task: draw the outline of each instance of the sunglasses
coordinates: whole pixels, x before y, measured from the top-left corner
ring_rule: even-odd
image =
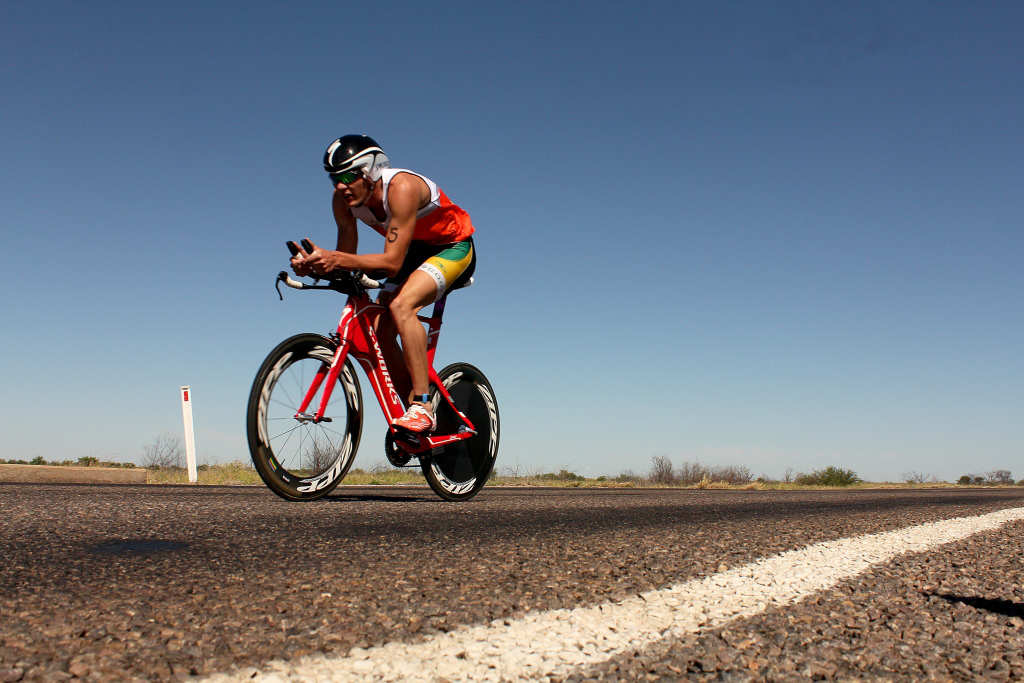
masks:
[[[340,183],[347,185],[351,184],[363,176],[359,171],[353,170],[336,173],[330,173],[329,176],[332,186],[334,186]]]

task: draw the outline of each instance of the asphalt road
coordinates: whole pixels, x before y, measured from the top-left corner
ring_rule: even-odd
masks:
[[[342,488],[323,502],[288,504],[262,488],[18,485],[0,486],[0,681],[115,678],[166,679],[208,674],[316,653],[338,653],[395,641],[412,641],[461,626],[547,610],[599,604],[700,577],[813,543],[1024,506],[1022,489],[789,492],[597,489],[487,489],[467,504],[442,503],[426,488]],[[890,563],[796,607],[767,613],[646,652],[636,652],[579,672],[577,678],[772,677],[852,676],[905,678],[935,677],[1024,676],[1024,625],[1024,522],[1011,522],[998,532],[976,535],[931,554]]]

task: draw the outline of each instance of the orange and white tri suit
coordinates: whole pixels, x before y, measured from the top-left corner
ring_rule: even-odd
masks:
[[[361,206],[351,210],[354,216],[371,227],[383,236],[387,236],[387,228],[392,217],[388,199],[389,185],[394,176],[400,173],[408,173],[416,176],[425,182],[430,192],[430,201],[417,212],[413,241],[439,245],[444,244],[449,245],[469,239],[475,231],[467,212],[452,202],[431,179],[409,170],[388,168],[382,171],[383,193],[383,204],[385,212],[385,221],[379,221],[367,207]]]
[[[388,199],[388,191],[391,180],[399,173],[408,173],[423,179],[430,192],[430,201],[417,211],[412,241],[400,271],[385,287],[385,291],[393,291],[416,270],[422,271],[434,279],[437,288],[435,300],[440,299],[455,283],[464,284],[473,274],[476,258],[472,237],[475,230],[467,212],[451,201],[432,180],[410,170],[389,168],[382,171],[384,218],[381,222],[368,207],[362,206],[352,209],[353,216],[365,223],[385,237],[392,217]]]

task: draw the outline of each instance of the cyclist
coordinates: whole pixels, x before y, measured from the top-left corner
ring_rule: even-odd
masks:
[[[378,321],[378,337],[388,366],[395,373],[394,382],[400,393],[407,390],[408,410],[395,424],[413,432],[430,432],[437,425],[429,404],[427,345],[426,331],[416,315],[424,307],[440,299],[452,286],[464,284],[474,272],[476,258],[472,237],[475,231],[468,214],[449,199],[432,180],[410,170],[391,168],[389,159],[373,139],[364,135],[345,135],[331,142],[324,155],[324,166],[333,187],[332,208],[337,227],[336,251],[315,246],[310,254],[302,250],[290,262],[297,275],[324,276],[337,269],[361,270],[373,275],[386,275],[388,280],[378,299],[392,314]],[[357,218],[385,237],[384,253],[358,254]],[[403,343],[398,347],[396,333]]]

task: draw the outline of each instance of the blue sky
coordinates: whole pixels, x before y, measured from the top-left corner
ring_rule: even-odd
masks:
[[[538,472],[565,468],[591,475],[647,471],[652,457],[745,466],[770,476],[836,464],[878,481],[916,471],[944,478],[1001,468],[1023,478],[1024,349],[1022,197],[1024,10],[1018,3],[617,2],[433,3],[43,3],[7,3],[0,27],[0,101],[5,134],[0,193],[7,285],[3,319],[3,457],[139,459],[144,445],[163,432],[181,433],[178,386],[191,384],[200,461],[245,460],[244,410],[251,379],[269,348],[296,331],[329,331],[343,302],[334,295],[274,294],[273,277],[286,263],[286,239],[333,242],[329,188],[319,163],[326,143],[345,132],[369,132],[397,165],[426,173],[471,214],[478,229],[478,284],[451,298],[437,365],[464,359],[485,369],[499,397],[503,430],[499,467]],[[376,413],[368,417],[357,466],[382,462],[383,422]],[[380,250],[380,237],[364,228],[360,250]]]

